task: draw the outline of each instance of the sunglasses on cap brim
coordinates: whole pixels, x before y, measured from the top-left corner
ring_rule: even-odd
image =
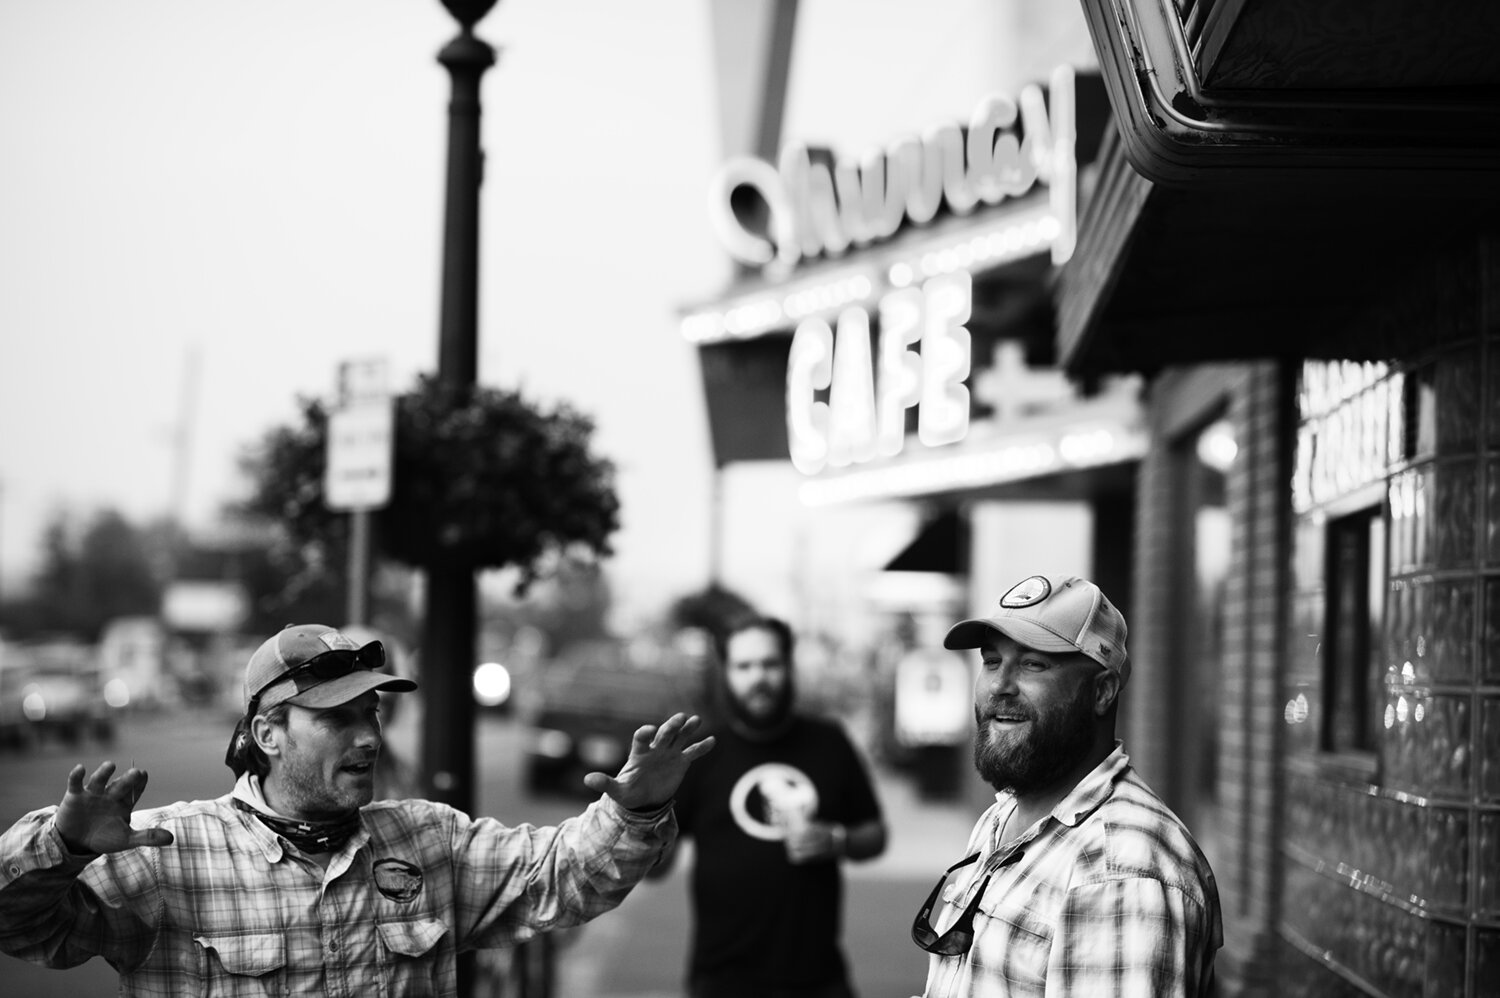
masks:
[[[324,652],[283,673],[265,685],[252,696],[246,716],[255,715],[260,698],[265,691],[288,681],[295,683],[299,693],[327,681],[345,676],[357,671],[376,671],[385,665],[384,647],[377,641],[358,649],[337,649]]]

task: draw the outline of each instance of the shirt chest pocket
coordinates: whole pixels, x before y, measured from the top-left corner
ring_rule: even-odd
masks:
[[[1052,947],[1053,927],[1046,919],[1038,917],[1032,906],[1012,885],[998,889],[991,884],[976,913],[975,934],[971,955],[976,979],[998,974],[1011,982],[1017,995],[1043,995]]]
[[[279,934],[228,934],[211,936],[199,935],[194,937],[200,956],[199,964],[203,983],[200,993],[206,996],[282,996],[289,993],[286,978],[286,938]]]
[[[438,984],[444,970],[437,958],[440,941],[449,930],[448,925],[438,917],[382,922],[378,926],[380,945],[380,974],[385,995],[430,994],[443,990]]]

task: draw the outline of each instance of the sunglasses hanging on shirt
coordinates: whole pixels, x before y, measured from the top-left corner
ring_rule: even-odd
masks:
[[[973,944],[974,934],[973,923],[977,911],[992,877],[998,869],[1018,861],[1025,850],[1016,850],[994,869],[987,873],[960,916],[947,930],[940,934],[932,926],[931,915],[939,900],[943,885],[954,872],[977,861],[982,854],[977,852],[954,864],[944,871],[914,919],[911,930],[911,938],[916,945],[925,951],[940,956],[961,956],[967,953]]]

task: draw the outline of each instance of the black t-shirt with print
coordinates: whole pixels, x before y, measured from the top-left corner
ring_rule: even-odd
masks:
[[[840,946],[842,880],[838,861],[793,865],[786,859],[783,826],[791,813],[852,826],[881,816],[880,808],[866,768],[841,726],[830,721],[799,716],[785,734],[769,742],[753,742],[728,729],[717,732],[715,749],[689,769],[675,808],[682,835],[694,838],[695,858],[690,888],[695,915],[689,970],[693,978],[796,987],[844,980],[845,968]]]

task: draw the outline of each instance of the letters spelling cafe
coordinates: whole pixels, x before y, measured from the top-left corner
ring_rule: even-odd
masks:
[[[1127,607],[1135,464],[1144,447],[1136,376],[1071,381],[1055,367],[1052,283],[1075,247],[1079,190],[1090,185],[1108,106],[1099,77],[1063,66],[1017,93],[985,95],[965,121],[936,121],[920,136],[899,137],[862,156],[789,143],[773,162],[742,156],[723,163],[710,186],[709,211],[718,240],[739,266],[737,277],[714,299],[684,309],[680,331],[699,351],[716,467],[754,461],[786,461],[797,470],[797,497],[818,523],[881,504],[903,507],[912,525],[862,595],[879,620],[907,622],[889,652],[896,749],[943,756],[931,778],[954,783],[971,729],[969,664],[949,653],[923,654],[939,643],[942,623],[981,607],[1033,566],[1090,574]]]

